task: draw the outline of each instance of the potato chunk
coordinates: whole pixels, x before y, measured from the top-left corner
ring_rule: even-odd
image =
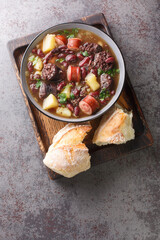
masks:
[[[65,117],[71,117],[71,112],[68,108],[58,107],[56,110],[56,112],[57,114],[62,116]]]
[[[34,69],[39,70],[37,71],[41,71],[43,67],[43,63],[41,59],[39,57],[38,59],[35,65],[34,64]]]
[[[86,77],[85,79],[87,84],[88,84],[92,91],[95,91],[100,88],[100,84],[98,82],[96,77],[93,73],[89,73]]]
[[[58,102],[56,97],[52,94],[51,93],[48,97],[43,100],[43,109],[45,110],[58,107]]]
[[[64,88],[61,93],[65,93],[67,98],[70,98],[71,89],[71,85],[67,84]]]
[[[55,48],[56,45],[55,40],[55,35],[51,34],[47,34],[43,40],[42,51],[45,53],[50,51]]]

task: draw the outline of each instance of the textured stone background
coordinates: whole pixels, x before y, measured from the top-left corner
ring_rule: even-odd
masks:
[[[16,0],[0,0],[0,71],[1,121],[0,138],[1,144],[0,175],[0,215],[0,239],[9,240],[56,239],[60,240],[77,239],[95,239],[100,240],[104,239],[117,240],[156,240],[160,239],[160,167],[159,163],[160,149],[160,82],[158,78],[160,74],[160,25],[160,6],[156,0],[104,0],[100,1],[82,0],[67,1],[61,0],[48,1],[40,0]],[[155,142],[152,147],[131,154],[122,159],[118,159],[96,167],[87,172],[69,180],[65,179],[54,181],[49,180],[46,170],[42,163],[42,156],[35,138],[26,107],[12,67],[6,45],[8,40],[26,35],[46,28],[55,24],[82,17],[102,11],[108,20],[113,35],[123,52],[127,65],[127,69],[133,85],[151,130]]]

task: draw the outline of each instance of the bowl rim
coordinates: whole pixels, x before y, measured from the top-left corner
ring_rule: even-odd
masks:
[[[55,25],[48,28],[47,28],[36,35],[33,39],[28,45],[23,55],[21,63],[20,72],[20,77],[22,82],[22,86],[25,93],[28,99],[34,106],[37,109],[46,116],[50,118],[58,121],[74,123],[79,123],[93,120],[103,115],[104,114],[116,103],[120,96],[122,92],[124,85],[126,73],[126,64],[122,53],[117,43],[113,40],[111,36],[103,30],[89,24],[83,23],[84,22],[80,23],[75,21],[76,22],[69,22],[58,24]],[[55,114],[53,114],[45,110],[37,103],[37,105],[32,95],[31,94],[29,95],[26,88],[24,84],[24,81],[26,81],[25,75],[25,71],[23,72],[24,65],[24,61],[26,57],[26,55],[28,51],[37,38],[44,34],[44,33],[49,31],[54,27],[62,27],[68,24],[75,25],[73,24],[81,25],[85,25],[91,29],[87,29],[97,35],[96,33],[95,33],[91,30],[92,28],[97,30],[103,33],[109,37],[111,41],[115,44],[119,51],[123,61],[124,72],[124,76],[121,88],[118,95],[110,106],[107,109],[108,104],[101,109],[104,111],[100,112],[99,111],[94,115],[90,115],[86,117],[80,118],[67,118],[59,116]],[[106,41],[103,37],[100,38],[104,39]],[[116,55],[115,51],[113,50],[115,54]],[[106,106],[106,110],[105,108]]]

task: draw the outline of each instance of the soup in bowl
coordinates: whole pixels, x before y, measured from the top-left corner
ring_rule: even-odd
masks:
[[[43,32],[30,44],[26,51],[22,62],[21,71],[21,75],[24,89],[32,103],[41,111],[48,116],[58,120],[70,122],[76,122],[87,121],[96,118],[102,114],[113,105],[119,96],[123,86],[125,74],[124,62],[121,54],[118,48],[112,39],[107,35],[101,31],[91,26],[84,24],[69,23],[58,25]]]

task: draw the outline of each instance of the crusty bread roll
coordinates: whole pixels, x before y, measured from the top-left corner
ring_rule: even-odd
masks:
[[[87,134],[92,128],[90,124],[88,123],[78,124],[78,125],[73,123],[69,123],[56,134],[53,139],[53,146],[55,147],[57,146],[71,144],[69,145],[76,144],[74,145],[81,143]]]
[[[103,116],[99,126],[94,135],[92,142],[97,145],[102,146],[100,145],[115,144],[119,144],[126,143],[126,142],[135,138],[135,132],[132,126],[132,119],[133,115],[132,112],[127,113],[123,111],[123,109],[115,107],[113,107]]]
[[[88,131],[90,131],[92,127],[88,124],[79,125],[73,124],[68,124],[63,128],[54,136],[52,145],[50,146],[46,155],[43,161],[46,166],[52,170],[64,176],[69,178],[74,176],[79,173],[88,170],[90,167],[90,156],[88,152],[88,148],[82,142]]]

